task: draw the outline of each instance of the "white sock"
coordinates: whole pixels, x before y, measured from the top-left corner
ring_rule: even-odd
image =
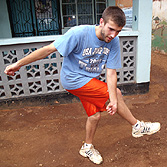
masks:
[[[133,124],[133,127],[134,129],[139,130],[140,128],[140,121],[138,119],[137,122],[134,126]]]
[[[91,144],[84,143],[84,148],[89,148],[93,145]]]

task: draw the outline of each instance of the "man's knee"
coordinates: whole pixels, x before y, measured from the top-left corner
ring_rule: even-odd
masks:
[[[117,89],[117,96],[122,97],[122,94],[120,89],[118,87]]]
[[[97,113],[89,117],[89,119],[91,119],[93,121],[99,121],[101,117],[101,113],[99,112],[97,112]]]

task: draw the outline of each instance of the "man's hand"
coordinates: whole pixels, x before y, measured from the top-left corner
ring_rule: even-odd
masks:
[[[107,112],[111,115],[114,115],[117,111],[117,103],[114,103],[110,102],[107,106],[106,108]]]
[[[20,66],[18,66],[17,62],[13,64],[6,67],[6,69],[4,71],[5,74],[14,76],[16,71],[18,71],[20,68]]]

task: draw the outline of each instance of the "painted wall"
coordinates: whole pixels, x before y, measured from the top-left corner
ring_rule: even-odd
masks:
[[[133,0],[116,0],[116,5],[120,7],[121,8],[125,8],[134,6],[133,5]]]
[[[0,29],[1,31],[0,35],[0,39],[3,38],[10,38],[12,37],[11,33],[9,20],[7,8],[6,0],[1,0],[0,5]]]
[[[153,2],[152,23],[152,50],[162,51],[160,52],[164,53],[167,53],[167,0],[154,0]]]
[[[162,51],[160,52],[167,54],[167,0],[153,0],[152,13],[152,50]],[[116,5],[117,5],[122,8],[132,7],[133,3],[133,0],[116,0]]]

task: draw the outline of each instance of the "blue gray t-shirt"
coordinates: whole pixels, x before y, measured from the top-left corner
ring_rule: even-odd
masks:
[[[120,38],[116,37],[109,43],[107,43],[98,39],[95,33],[95,25],[84,25],[80,26],[77,26],[72,28],[63,35],[58,40],[54,41],[54,45],[60,54],[64,57],[60,76],[61,78],[61,82],[64,88],[70,90],[79,88],[83,86],[87,83],[93,78],[97,78],[100,75],[106,64],[106,68],[115,69],[121,68],[121,63],[120,50],[119,39]]]

